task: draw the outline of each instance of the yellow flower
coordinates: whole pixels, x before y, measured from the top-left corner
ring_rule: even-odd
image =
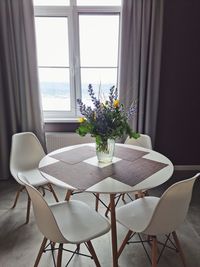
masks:
[[[119,107],[119,100],[118,99],[114,100],[114,103],[113,104],[115,108]]]
[[[86,119],[83,117],[81,117],[81,119],[80,117],[78,121],[81,123],[83,123]]]

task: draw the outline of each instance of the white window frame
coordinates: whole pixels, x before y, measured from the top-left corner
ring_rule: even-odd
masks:
[[[43,111],[44,117],[45,122],[76,122],[78,117],[80,117],[79,111],[77,109],[77,104],[76,99],[81,97],[81,88],[80,65],[80,58],[79,35],[79,14],[91,15],[95,14],[102,15],[113,15],[118,14],[120,20],[121,6],[76,6],[76,0],[70,0],[70,6],[34,6],[34,13],[35,17],[68,17],[69,51],[69,64],[70,86],[70,95],[71,111]],[[118,49],[119,50],[120,43],[119,41]],[[120,28],[119,30],[119,36],[120,34]],[[118,57],[118,63],[119,61],[119,55]]]

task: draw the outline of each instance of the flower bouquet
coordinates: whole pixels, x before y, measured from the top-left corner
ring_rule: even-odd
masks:
[[[129,118],[135,114],[137,110],[136,103],[135,101],[127,111],[119,101],[118,96],[118,90],[113,86],[110,88],[108,100],[102,101],[96,97],[93,88],[90,83],[88,87],[88,92],[91,98],[94,107],[87,106],[83,103],[81,99],[77,99],[78,104],[80,109],[80,113],[84,116],[80,118],[80,125],[76,131],[80,136],[84,136],[89,133],[96,139],[96,148],[98,160],[103,162],[107,162],[112,161],[112,157],[114,152],[114,144],[116,139],[127,135],[131,138],[137,139],[140,135],[132,130],[128,123]]]

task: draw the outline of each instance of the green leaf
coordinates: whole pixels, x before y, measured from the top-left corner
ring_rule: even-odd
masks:
[[[136,132],[132,132],[131,136],[129,137],[136,139],[138,139],[140,136],[140,134]]]

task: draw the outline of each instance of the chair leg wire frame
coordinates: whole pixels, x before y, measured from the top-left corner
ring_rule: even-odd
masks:
[[[110,212],[110,203],[108,206],[100,199],[99,194],[93,193],[93,194],[98,201],[106,208],[105,216],[108,217],[108,212]],[[119,201],[122,196],[122,194],[118,194],[115,196],[115,200],[116,198],[117,200],[115,204],[115,208],[116,207]],[[96,211],[98,211],[98,208],[96,208]]]
[[[96,201],[96,205],[95,210],[98,211],[98,202],[101,202],[106,208],[105,216],[108,217],[108,213],[110,212],[110,203],[108,206],[100,199],[99,194],[100,193],[93,193],[94,197],[95,195]],[[123,204],[126,204],[125,195],[129,198],[129,200],[133,201],[134,200],[129,193],[120,193],[122,194],[117,194],[115,198],[117,199],[115,206],[117,206],[118,203],[120,199],[125,203]],[[137,199],[141,197],[148,196],[148,191],[143,191],[145,192],[135,194],[135,199]]]
[[[46,190],[52,193],[54,198],[55,198],[56,202],[60,202],[59,201],[55,192],[51,184],[50,183],[46,185],[48,187],[43,186],[39,186],[37,189],[39,190],[40,188],[42,191],[43,198],[45,195],[45,190]]]
[[[70,250],[63,247],[63,244],[59,244],[57,248],[55,245],[56,245],[54,242],[50,241],[49,242],[46,246],[46,244],[48,240],[45,238],[44,238],[42,243],[37,257],[35,262],[34,267],[37,267],[39,263],[43,253],[45,253],[49,251],[51,251],[53,263],[55,267],[61,266],[62,256],[62,252],[65,251],[72,253],[72,254],[65,266],[66,267],[67,267],[72,260],[75,255],[85,256],[86,257],[90,258],[95,261],[96,265],[100,267],[100,265],[96,256],[96,253],[90,250],[93,250],[93,247],[90,241],[84,243],[84,244],[88,250],[91,254],[92,255],[83,254],[85,253],[80,253],[80,244],[77,244],[75,250]],[[53,252],[58,251],[57,263],[56,265],[55,253]]]
[[[156,243],[161,246],[161,249],[159,254],[157,258],[156,256],[156,264],[158,264],[163,253],[166,248],[173,250],[180,254],[181,259],[184,267],[186,267],[186,265],[184,257],[179,241],[175,232],[173,232],[167,235],[165,235],[165,241],[164,243],[157,240],[156,236],[147,236],[147,239],[143,240],[141,234],[133,232],[130,230],[129,230],[118,252],[118,257],[120,256],[126,244],[137,243],[141,243],[149,261],[152,265],[152,259],[145,245],[146,244],[148,244],[152,249],[152,245],[155,239],[156,241]],[[131,241],[131,239],[137,234],[139,238],[139,240],[137,240]],[[171,236],[173,237],[174,241],[172,241]],[[171,243],[170,244],[170,245],[167,244]],[[175,244],[174,242],[175,240]]]

